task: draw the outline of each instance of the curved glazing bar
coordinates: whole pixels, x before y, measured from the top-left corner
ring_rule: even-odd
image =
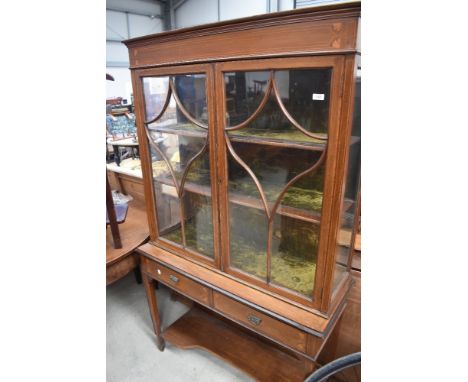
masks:
[[[181,112],[189,121],[197,126],[206,130],[209,129],[207,125],[201,122],[200,122],[194,117],[190,114],[183,104],[177,93],[176,88],[174,84],[174,78],[170,78],[169,82],[169,86],[171,90],[175,100]]]
[[[209,122],[206,103],[206,82],[203,74],[143,78],[145,97],[145,105],[146,115],[152,115],[143,124],[152,155],[153,167],[165,167],[164,171],[153,171],[153,179],[156,196],[158,226],[160,227],[159,236],[163,239],[214,259],[210,177],[208,150],[208,126],[203,122]],[[167,89],[162,85],[167,83]]]
[[[142,80],[142,86],[144,90],[144,106],[147,119],[146,123],[151,123],[160,118],[167,107],[170,98],[169,77],[164,76],[162,77],[144,77]]]
[[[235,151],[230,142],[227,133],[225,133],[225,138],[226,144],[231,155],[239,165],[245,169],[250,176],[254,182],[257,188],[261,198],[264,208],[266,214],[269,219],[270,213],[266,197],[262,187],[258,179],[251,169],[238,155]]]
[[[278,104],[283,113],[290,122],[290,123],[304,134],[311,138],[317,139],[323,141],[325,141],[329,138],[326,136],[318,135],[310,132],[303,128],[290,114],[287,110],[282,101],[280,95],[280,93],[276,84],[275,80],[273,78],[272,84],[274,93]]]
[[[302,68],[287,70],[276,70],[274,74],[274,78],[276,94],[279,98],[287,113],[291,117],[296,121],[298,125],[308,132],[318,135],[324,138],[327,136],[328,132],[329,111],[331,98],[331,84],[332,72],[331,68],[313,68],[310,69]]]
[[[266,105],[269,98],[272,90],[273,77],[273,73],[274,72],[270,71],[270,75],[268,81],[266,90],[264,95],[259,105],[255,111],[244,121],[234,126],[230,127],[225,127],[225,131],[233,131],[238,130],[246,126],[258,116],[265,106]]]
[[[147,125],[144,126],[148,140],[149,144],[155,149],[164,161],[166,164],[169,170],[178,194],[179,195],[180,194],[179,185],[173,168],[170,161],[164,153],[154,141],[149,130]]]
[[[301,178],[317,170],[319,166],[324,163],[326,157],[327,147],[325,147],[319,158],[317,162],[313,164],[310,168],[297,175],[286,184],[278,197],[271,211],[271,215],[269,220],[272,221],[277,210],[281,202],[284,195],[288,189],[293,184]]]
[[[202,156],[206,151],[208,146],[208,139],[206,138],[204,144],[202,148],[196,155],[191,158],[187,164],[185,171],[183,173],[180,183],[180,188],[178,194],[179,198],[181,198],[183,194],[184,190],[184,185],[186,181],[189,171],[196,160]]]
[[[160,112],[153,118],[149,120],[145,120],[143,124],[148,125],[157,121],[158,120],[159,120],[166,110],[170,102],[171,96],[171,90],[169,87],[167,94],[166,99]]]
[[[322,205],[324,166],[327,154],[331,70],[327,68],[311,69],[271,70],[260,72],[243,72],[225,73],[225,85],[227,120],[224,129],[227,148],[234,161],[248,174],[241,174],[239,168],[229,166],[230,265],[255,277],[259,277],[267,283],[285,287],[311,300],[314,285]],[[258,198],[253,202],[255,188],[260,195],[261,203]],[[246,176],[252,180],[245,186]],[[265,214],[261,213],[260,204],[262,204]],[[245,227],[250,227],[251,232],[246,232]]]
[[[268,231],[267,254],[267,282],[270,283],[271,279],[271,271],[272,251],[273,229],[273,225],[275,216],[279,206],[288,188],[297,181],[301,178],[317,170],[324,162],[326,157],[327,147],[326,147],[320,156],[316,163],[315,163],[308,169],[299,174],[289,181],[283,189],[277,199],[272,209],[271,210],[271,214],[268,219]]]

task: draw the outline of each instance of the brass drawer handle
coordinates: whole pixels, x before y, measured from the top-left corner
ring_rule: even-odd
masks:
[[[248,315],[247,318],[249,322],[257,326],[262,322],[262,319],[257,317],[253,315]]]
[[[173,275],[169,275],[170,280],[175,283],[178,283],[179,282],[179,278]]]

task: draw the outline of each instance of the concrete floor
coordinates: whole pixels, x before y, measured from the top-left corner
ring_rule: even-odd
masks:
[[[167,343],[164,352],[160,352],[155,344],[151,320],[143,286],[136,283],[133,272],[122,279],[107,287],[107,382],[114,382],[198,382],[208,382],[212,381],[221,382],[254,381],[251,377],[232,367],[216,357],[204,351],[196,349],[184,350],[174,347]],[[183,304],[171,300],[169,296],[169,290],[162,285],[157,291],[158,301],[160,309],[163,329],[168,326],[186,312],[188,308]]]

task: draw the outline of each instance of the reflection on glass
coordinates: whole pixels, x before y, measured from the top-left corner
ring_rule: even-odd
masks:
[[[209,150],[207,145],[208,131],[196,124],[206,125],[208,121],[205,79],[205,75],[179,75],[171,77],[149,77],[143,79],[145,97],[146,119],[151,120],[160,114],[168,96],[168,91],[172,91],[167,107],[159,118],[147,125],[152,159],[153,175],[159,233],[161,237],[209,257],[214,258],[210,179]]]
[[[169,89],[169,77],[147,77],[143,79],[143,86],[145,105],[146,116],[146,120],[151,120],[160,114],[163,108],[166,101],[167,96]]]
[[[185,216],[185,226],[186,246],[191,249],[208,256],[214,259],[213,241],[212,208],[210,181],[209,152],[208,147],[192,164],[188,172],[186,181],[184,185],[184,191],[183,200]]]
[[[360,172],[361,148],[361,134],[360,117],[361,98],[360,75],[356,81],[353,120],[349,152],[348,164],[344,198],[342,208],[340,220],[340,229],[338,233],[336,255],[336,261],[333,286],[334,290],[338,286],[340,282],[347,274],[347,265],[350,257],[353,251],[352,237],[356,215],[358,213],[357,208]]]
[[[179,184],[190,160],[194,157],[203,149],[206,139],[207,138],[201,137],[185,136],[173,133],[172,131],[168,133],[163,133],[151,131],[150,135],[153,141],[153,145],[157,146],[158,150],[167,160],[169,162]]]
[[[324,176],[325,170],[325,165],[323,164],[318,167],[318,169],[300,178],[288,188],[283,197],[281,205],[310,212],[316,215],[321,212],[323,199]]]
[[[265,281],[266,279],[266,255],[267,251],[268,223],[264,213],[260,210],[255,209],[232,203],[229,203],[230,225],[230,262],[231,266]]]
[[[201,195],[189,192],[185,192],[183,199],[186,217],[185,225],[186,247],[203,254],[214,259],[213,242],[213,229],[212,222],[211,197]]]
[[[289,114],[306,130],[313,133],[318,133],[326,136],[328,129],[328,119],[330,96],[331,69],[297,69],[295,70],[283,70],[275,72],[275,79],[280,95],[281,99]]]
[[[275,216],[273,223],[272,248],[271,271],[271,279],[273,283],[290,289],[295,291],[310,298],[311,296],[314,284],[319,234],[319,225],[306,222],[296,219],[292,219],[287,217]]]
[[[174,83],[177,95],[183,106],[194,119],[205,124],[209,123],[208,122],[207,102],[206,95],[206,80],[205,75],[199,74],[195,75],[178,75],[174,77]],[[188,119],[178,109],[177,114],[177,118],[179,122],[188,121]]]
[[[213,234],[212,219],[211,204],[212,202],[210,197],[197,194],[185,191],[183,198],[185,216],[184,225],[185,238],[186,242],[185,247],[214,259],[213,242]],[[161,236],[169,240],[181,244],[182,231],[180,223],[173,226],[172,230]]]
[[[163,115],[157,120],[148,126],[151,131],[165,132],[169,131],[185,134],[193,134],[206,131],[190,121],[190,117],[196,121],[206,125],[208,121],[205,80],[205,75],[181,75],[173,76],[172,79],[176,95],[172,93],[169,100],[169,103]],[[151,120],[160,113],[166,100],[170,80],[169,77],[148,77],[143,79],[143,83],[145,91],[145,100],[147,120]],[[183,107],[181,108],[176,101],[176,96]],[[188,118],[181,109],[183,108],[188,114]]]
[[[255,174],[261,185],[271,208],[288,182],[314,165],[319,159],[321,152],[291,148],[262,145],[254,145],[238,142],[232,142],[232,146],[237,154]],[[288,188],[282,203],[291,207],[301,208],[317,211],[321,210],[323,187],[323,169],[300,178]],[[242,195],[258,196],[258,190],[253,182],[246,182],[247,173],[230,157],[229,164],[229,183],[232,190]]]
[[[331,73],[331,69],[314,69],[312,70],[299,70],[275,71],[274,76],[280,98],[287,111],[305,130],[325,138],[327,133]],[[233,127],[247,120],[258,108],[267,91],[270,71],[260,72],[243,72],[225,73],[227,126]],[[272,91],[262,111],[246,127],[228,132],[232,138],[248,136],[252,138],[274,140],[325,144],[322,140],[309,137],[293,126],[280,108]]]
[[[165,237],[178,228],[180,229],[180,204],[177,195],[177,191],[174,182],[170,176],[169,169],[166,163],[162,158],[157,151],[150,147],[150,151],[152,160],[153,174],[154,179],[162,178],[166,179],[164,183],[157,181],[153,181],[154,187],[155,197],[158,214],[157,215],[158,226],[161,236]],[[171,240],[179,244],[182,244],[182,238],[180,234],[176,232],[172,235]]]
[[[270,75],[270,71],[259,71],[255,72],[243,72],[225,73],[226,109],[228,111],[227,120],[227,126],[235,126],[245,121],[253,114],[260,104],[266,92]]]

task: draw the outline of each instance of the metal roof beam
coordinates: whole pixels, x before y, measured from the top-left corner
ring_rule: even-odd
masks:
[[[119,12],[124,13],[141,16],[145,16],[150,18],[153,19],[155,18],[162,19],[164,18],[163,15],[157,14],[144,13],[125,9],[114,8],[106,7],[106,10],[109,11]]]

